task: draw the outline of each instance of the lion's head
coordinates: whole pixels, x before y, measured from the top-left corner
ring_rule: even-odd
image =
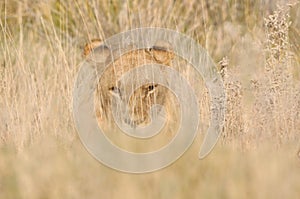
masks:
[[[105,70],[100,76],[98,86],[96,91],[95,104],[96,114],[97,118],[100,122],[105,121],[112,121],[111,105],[113,96],[122,100],[126,94],[120,88],[122,83],[119,81],[122,75],[132,69],[142,65],[151,64],[159,64],[171,67],[174,56],[171,46],[169,43],[162,41],[157,42],[150,49],[139,49],[122,53],[112,51],[98,40],[94,40],[92,43],[85,46],[84,56],[89,57],[91,50],[98,53],[97,57],[108,64],[109,64]],[[145,126],[151,122],[150,111],[151,107],[155,104],[165,105],[167,99],[170,94],[167,88],[154,82],[152,83],[147,83],[137,88],[133,93],[129,99],[128,108],[129,106],[129,117],[125,118],[123,122],[133,127],[140,126]],[[163,67],[162,66],[160,72],[163,76],[164,72]],[[138,76],[144,74],[135,74],[138,80]],[[126,87],[134,85],[122,85]],[[113,62],[109,61],[113,60]]]

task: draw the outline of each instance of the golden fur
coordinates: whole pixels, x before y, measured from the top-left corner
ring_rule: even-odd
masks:
[[[132,69],[138,66],[151,63],[162,64],[167,66],[171,66],[172,59],[174,58],[174,54],[166,42],[158,42],[151,49],[134,50],[124,54],[120,57],[116,59],[111,63],[100,77],[98,87],[96,93],[96,113],[98,120],[102,121],[103,120],[111,119],[111,105],[112,95],[118,95],[120,83],[118,81],[123,74]],[[168,89],[155,83],[151,83],[142,86],[135,90],[129,101],[130,117],[125,122],[133,126],[143,126],[151,122],[149,111],[153,104],[158,104],[165,105],[167,96],[169,94]],[[88,57],[92,50],[94,50],[102,45],[99,39],[94,39],[90,44],[86,44],[84,50],[84,56]],[[163,68],[161,72],[163,73]]]

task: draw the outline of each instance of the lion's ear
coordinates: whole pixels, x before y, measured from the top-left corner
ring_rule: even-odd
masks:
[[[83,52],[83,56],[86,57],[92,52],[92,50],[101,45],[102,45],[102,41],[99,39],[92,39],[89,43],[85,44]]]
[[[90,61],[100,63],[105,63],[108,58],[109,57],[110,57],[111,52],[109,47],[105,46],[107,45],[102,44],[102,45],[96,47],[92,49],[88,55],[86,57],[87,60]]]
[[[105,63],[108,58],[109,56],[110,58],[111,52],[110,48],[103,44],[93,49],[88,58],[89,60],[99,63]]]
[[[90,61],[99,62],[104,63],[110,55],[111,53],[109,47],[108,47],[104,44],[103,43],[100,39],[92,39],[90,43],[86,44],[84,48],[83,55],[86,58]]]
[[[164,64],[168,64],[172,61],[174,57],[174,53],[172,45],[168,42],[166,41],[160,40],[156,42],[152,48],[154,57],[156,60],[157,61]]]

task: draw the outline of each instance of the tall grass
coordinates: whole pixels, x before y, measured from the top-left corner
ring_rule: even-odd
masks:
[[[62,1],[58,0],[36,1],[32,0],[16,1],[2,0],[0,4],[0,154],[0,198],[154,198],[297,198],[300,194],[300,164],[297,154],[300,147],[300,47],[300,9],[299,4],[283,1],[239,1],[235,0],[221,1],[188,1],[160,1],[156,0],[142,1],[118,1],[90,0]],[[145,175],[130,175],[116,172],[99,164],[84,150],[77,136],[72,116],[72,91],[77,72],[82,61],[82,52],[84,44],[94,38],[104,39],[121,31],[143,26],[155,26],[175,29],[194,38],[207,49],[215,62],[219,63],[220,71],[223,77],[227,95],[227,104],[226,123],[221,141],[213,153],[206,160],[199,161],[196,157],[203,136],[198,136],[190,150],[178,161],[162,171]],[[202,124],[201,131],[205,132],[209,118],[208,99],[205,87],[198,87],[203,96],[200,101]]]

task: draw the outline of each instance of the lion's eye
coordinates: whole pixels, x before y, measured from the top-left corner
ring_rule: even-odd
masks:
[[[157,84],[153,85],[149,85],[148,87],[148,91],[152,91],[156,88],[154,87],[157,87]]]
[[[113,86],[109,88],[109,91],[114,94],[120,95],[121,93],[120,94],[120,89],[118,88],[119,87]]]
[[[149,91],[152,91],[154,89],[154,85],[150,85],[148,88]]]

